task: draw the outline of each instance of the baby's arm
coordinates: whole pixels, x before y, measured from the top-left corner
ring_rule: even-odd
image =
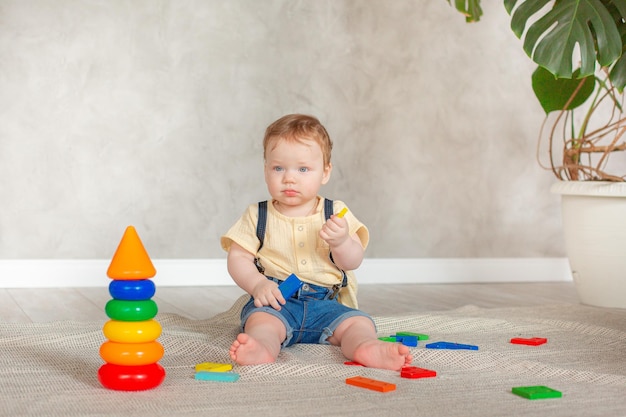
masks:
[[[276,283],[268,279],[262,274],[258,272],[254,262],[254,255],[247,251],[237,244],[232,241],[227,258],[227,267],[229,273],[237,285],[253,297],[255,306],[259,307],[268,305],[277,310],[281,309],[280,304],[284,305],[286,302]]]
[[[350,236],[348,225],[346,219],[333,215],[330,219],[324,224],[320,232],[320,237],[329,244],[335,264],[341,269],[346,270],[355,270],[361,263],[364,256],[364,250],[361,242],[356,235]]]

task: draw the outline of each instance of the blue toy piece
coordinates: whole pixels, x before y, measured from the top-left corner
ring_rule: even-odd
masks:
[[[235,373],[227,372],[217,372],[203,371],[199,371],[195,373],[195,379],[198,380],[210,381],[227,382],[236,382],[239,378],[239,374]]]
[[[400,343],[406,346],[412,347],[416,347],[418,344],[418,337],[414,336],[400,336],[396,334],[397,335],[392,335],[388,337],[380,337],[378,338],[379,340],[387,342]]]
[[[412,347],[416,347],[418,344],[418,337],[414,336],[402,336],[396,335],[396,340],[406,346]]]
[[[149,279],[145,279],[141,280],[112,280],[109,285],[109,293],[114,299],[121,300],[132,301],[147,300],[154,296],[156,290],[154,282]]]
[[[478,350],[478,346],[472,345],[447,342],[440,341],[440,342],[431,343],[425,345],[425,348],[436,349],[448,349],[457,350],[461,349],[470,350]]]
[[[281,283],[278,287],[282,294],[285,299],[287,299],[291,297],[300,289],[303,284],[298,278],[295,274],[291,274],[286,280]]]

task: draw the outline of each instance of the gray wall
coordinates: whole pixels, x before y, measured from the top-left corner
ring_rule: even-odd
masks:
[[[372,230],[368,258],[499,257],[556,257],[564,255],[558,198],[548,192],[554,179],[535,162],[536,137],[543,116],[529,85],[533,66],[508,26],[508,17],[500,2],[484,1],[485,15],[481,23],[469,25],[445,0],[227,0],[12,0],[0,0],[0,259],[56,258],[110,259],[127,224],[135,225],[152,258],[222,258],[219,237],[250,203],[267,197],[262,174],[261,140],[265,126],[285,113],[300,112],[318,115],[335,141],[333,177],[322,193],[345,201]]]

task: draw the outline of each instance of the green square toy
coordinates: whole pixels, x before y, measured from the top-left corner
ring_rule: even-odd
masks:
[[[527,386],[525,387],[515,387],[511,389],[513,393],[522,397],[532,400],[540,399],[557,398],[562,398],[562,392],[550,388],[545,386]]]

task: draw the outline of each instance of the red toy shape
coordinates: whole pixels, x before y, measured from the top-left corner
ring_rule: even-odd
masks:
[[[98,369],[98,379],[104,387],[114,390],[127,391],[138,391],[151,389],[156,387],[162,383],[165,378],[165,371],[163,367],[157,363],[153,363],[148,365],[134,366],[129,366],[117,365],[106,363]]]
[[[343,365],[354,366],[359,366],[363,367],[365,366],[357,362],[353,361],[347,361],[343,363],[345,364]]]
[[[509,343],[515,344],[519,344],[536,346],[547,343],[547,338],[534,337],[532,338],[512,338]]]
[[[403,367],[401,370],[401,377],[405,378],[414,379],[431,377],[435,377],[437,375],[436,371],[426,369],[417,367],[410,366],[408,367]]]

